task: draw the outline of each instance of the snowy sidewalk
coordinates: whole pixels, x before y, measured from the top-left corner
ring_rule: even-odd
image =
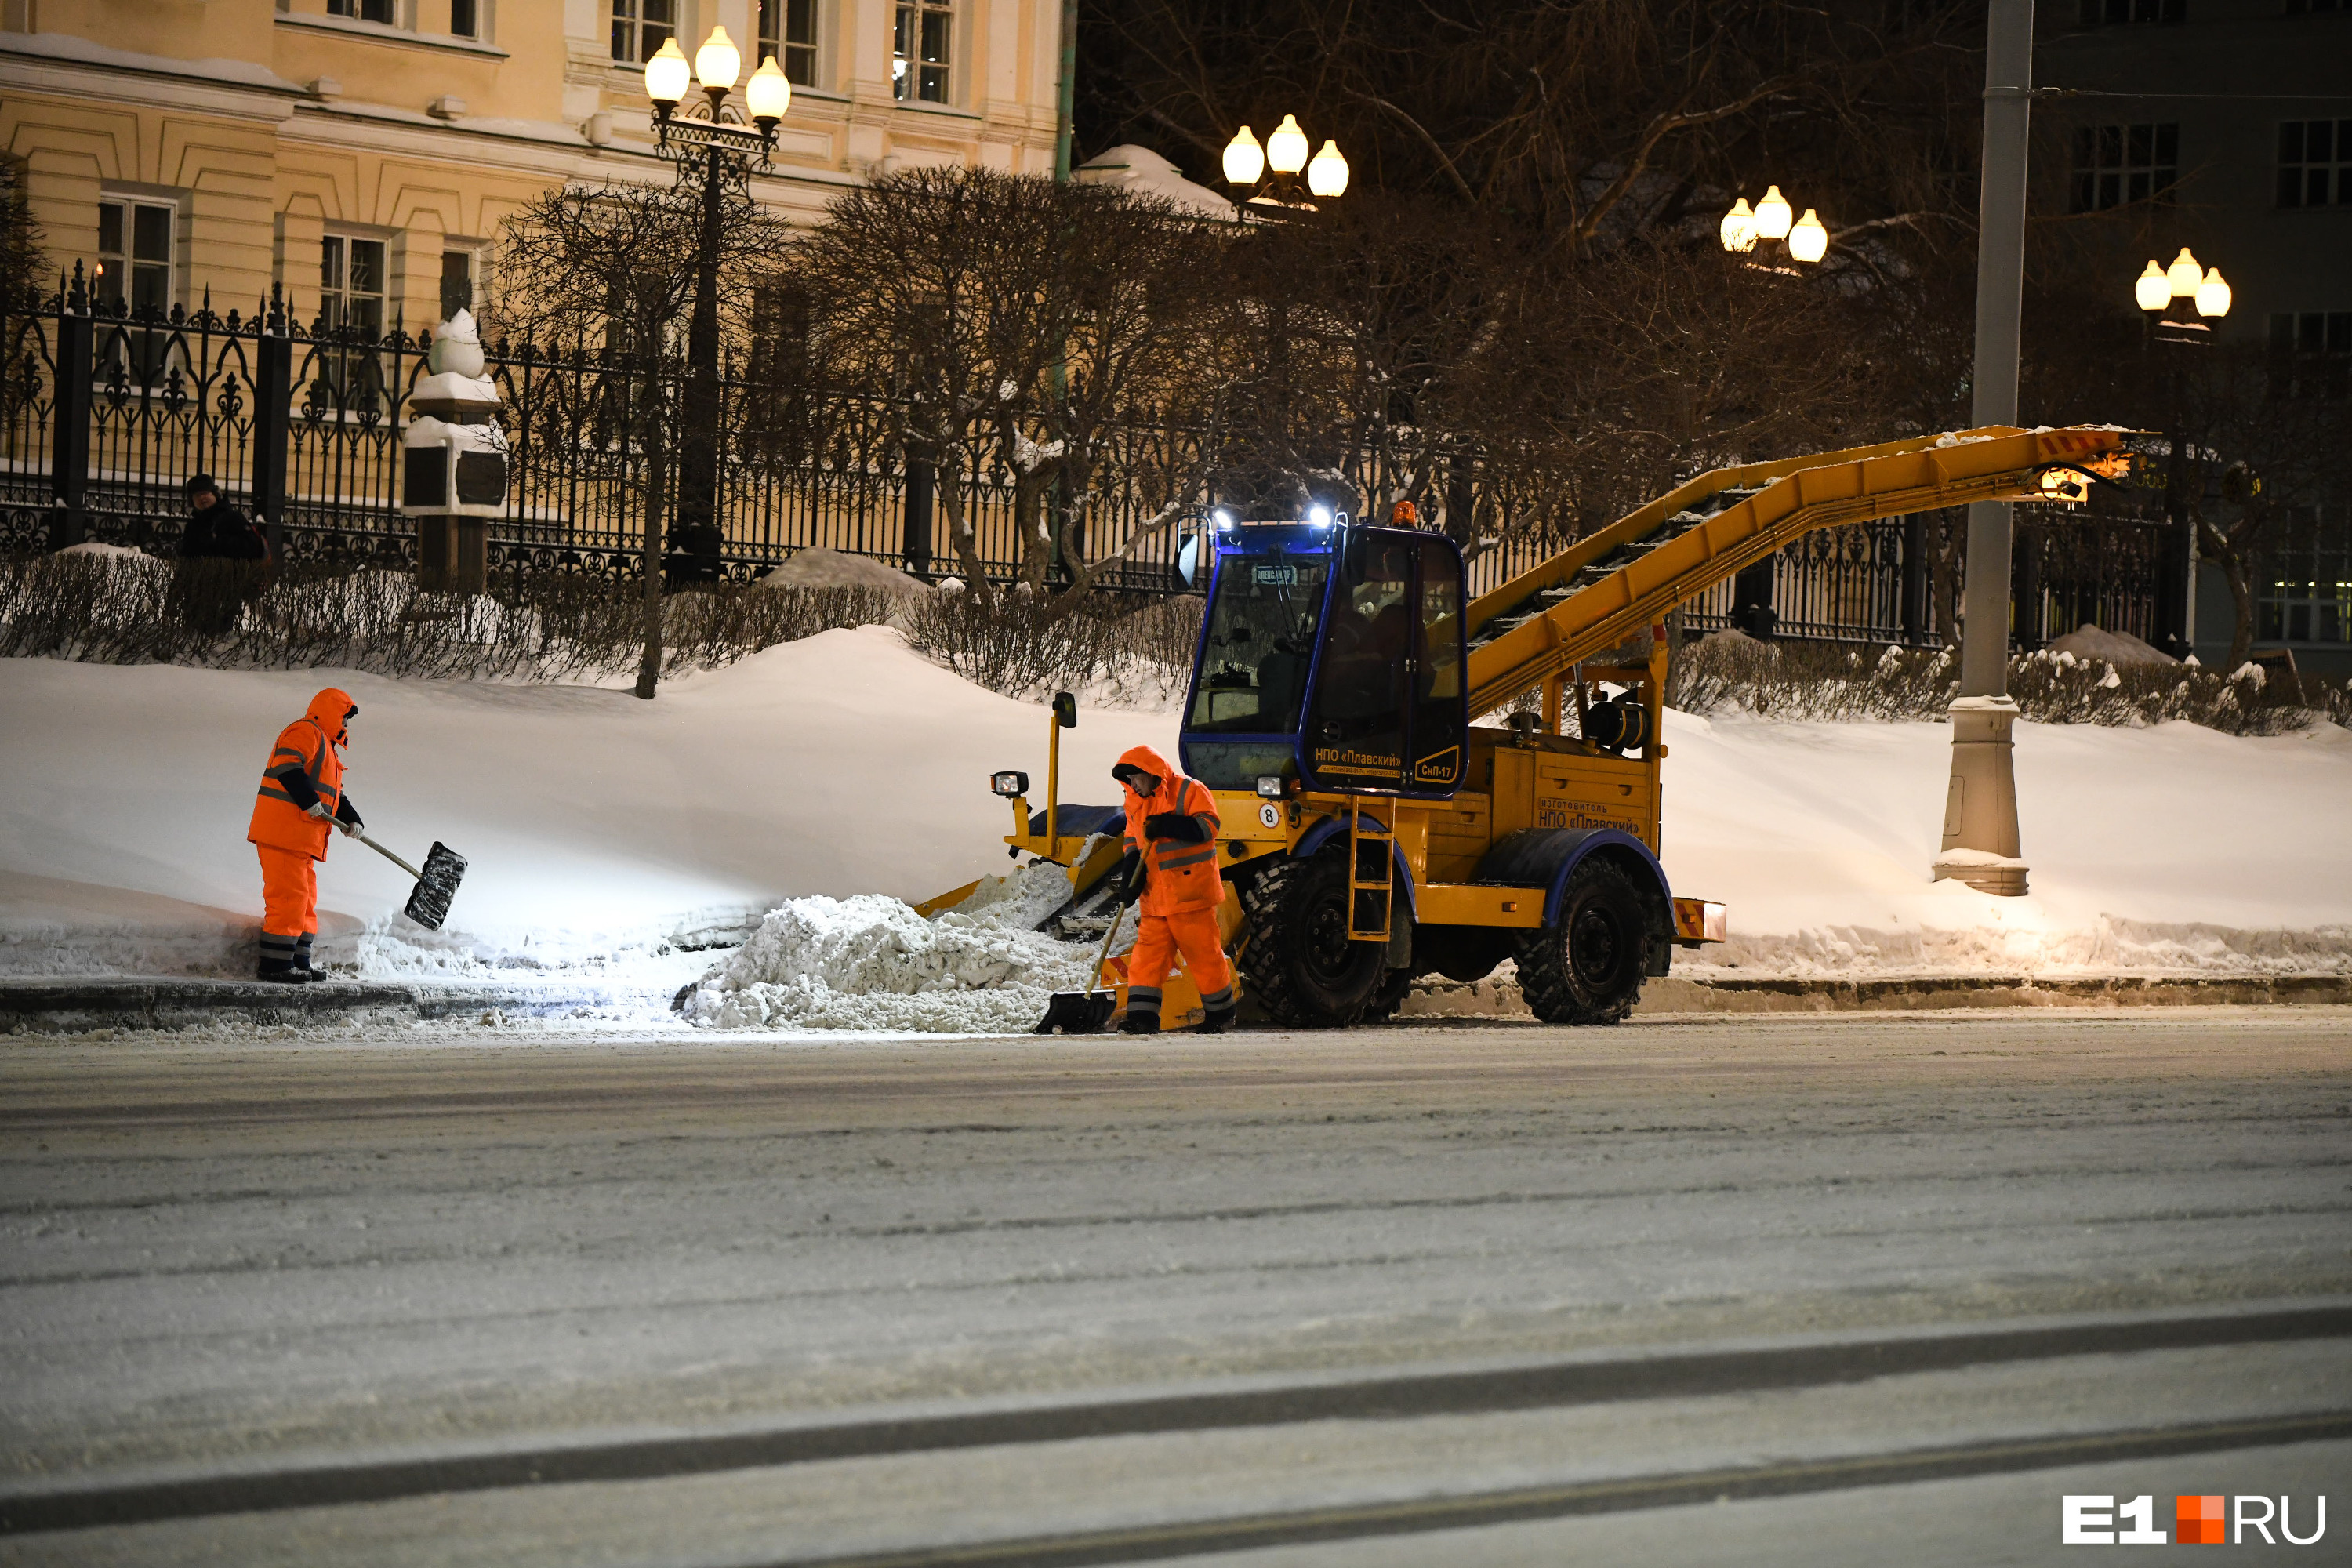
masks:
[[[376,836],[414,858],[437,837],[472,862],[446,931],[425,934],[396,915],[408,884],[395,868],[341,842],[320,875],[322,960],[365,982],[606,990],[662,1000],[707,975],[783,900],[875,894],[913,901],[1009,868],[1001,841],[1011,814],[986,788],[992,770],[1024,768],[1042,805],[1045,710],[985,692],[919,658],[887,628],[827,632],[667,686],[652,704],[613,688],[388,680],[345,671],[233,671],[9,660],[0,679],[0,978],[59,982],[110,976],[237,978],[249,973],[259,880],[244,826],[268,739],[321,685],[341,684],[359,701],[350,787]],[[1721,981],[1708,995],[1835,995],[1839,986],[1950,979],[1975,994],[2032,983],[2352,976],[2352,736],[2333,726],[2280,738],[2237,738],[2179,723],[2143,731],[2021,724],[2016,762],[2032,894],[2008,900],[1928,880],[1944,802],[1950,733],[1943,725],[1712,721],[1669,714],[1663,858],[1677,891],[1728,903],[1733,941],[1696,965],[1678,953],[1675,981]],[[1109,801],[1108,764],[1129,745],[1174,746],[1174,714],[1090,710],[1065,740],[1065,798]],[[982,986],[960,972],[919,983]]]

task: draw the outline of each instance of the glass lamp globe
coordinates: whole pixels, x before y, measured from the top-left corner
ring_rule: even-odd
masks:
[[[1244,186],[1254,185],[1262,177],[1265,163],[1265,151],[1247,125],[1243,125],[1223,151],[1223,173],[1228,184]]]
[[[2201,317],[2219,318],[2227,314],[2232,300],[2231,289],[2217,268],[2208,270],[2194,295],[2195,306]]]
[[[647,60],[644,68],[648,98],[657,104],[675,106],[683,97],[689,82],[690,67],[673,37],[665,40],[659,51]]]
[[[1727,252],[1745,253],[1752,251],[1759,238],[1755,215],[1744,196],[1738,199],[1733,208],[1725,215],[1719,230],[1722,246]]]
[[[1278,127],[1266,140],[1265,150],[1268,163],[1277,174],[1297,174],[1307,165],[1309,149],[1307,139],[1296,121],[1295,116],[1286,114]]]
[[[2171,296],[2170,286],[2164,268],[2152,258],[2143,273],[2134,281],[2134,296],[2137,305],[2144,311],[2159,312],[2166,309]]]
[[[1788,244],[1792,258],[1801,263],[1816,263],[1825,255],[1829,237],[1825,227],[1818,218],[1814,209],[1809,207],[1788,234]]]
[[[2203,268],[2185,246],[2166,271],[2170,295],[2176,298],[2192,298],[2203,279]]]
[[[755,121],[781,120],[789,110],[792,94],[791,83],[779,68],[775,57],[770,55],[746,85],[746,96],[750,113]]]
[[[1335,141],[1328,139],[1323,147],[1315,156],[1307,167],[1307,182],[1310,192],[1319,197],[1335,198],[1344,194],[1349,182],[1349,169]]]
[[[736,79],[743,74],[743,55],[723,27],[712,27],[709,37],[702,40],[702,47],[694,51],[694,79],[701,83],[705,92],[727,92],[734,87]]]
[[[1792,208],[1774,184],[1769,187],[1766,195],[1758,203],[1754,212],[1757,231],[1760,237],[1768,239],[1783,239],[1790,231],[1793,215]]]

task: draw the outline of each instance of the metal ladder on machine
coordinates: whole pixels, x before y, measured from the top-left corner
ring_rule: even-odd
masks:
[[[1391,939],[1395,835],[1393,829],[1364,816],[1364,796],[1349,795],[1349,939],[1352,942],[1378,941],[1385,942]],[[1375,862],[1368,868],[1368,856]]]

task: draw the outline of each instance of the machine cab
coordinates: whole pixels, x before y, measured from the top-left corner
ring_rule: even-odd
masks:
[[[1215,566],[1181,738],[1183,767],[1214,790],[1253,791],[1263,778],[1276,775],[1313,791],[1450,798],[1462,783],[1467,723],[1462,559],[1457,546],[1443,535],[1346,524],[1245,524],[1215,531]]]

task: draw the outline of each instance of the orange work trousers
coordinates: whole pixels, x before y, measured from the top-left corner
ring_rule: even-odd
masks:
[[[1130,1006],[1145,1001],[1156,1010],[1163,983],[1173,968],[1179,951],[1205,1006],[1213,1011],[1232,1004],[1233,974],[1222,945],[1215,910],[1209,908],[1141,917],[1128,967]]]
[[[256,845],[263,875],[265,911],[261,928],[265,933],[291,938],[316,932],[317,864],[307,851],[290,850],[268,845]]]

